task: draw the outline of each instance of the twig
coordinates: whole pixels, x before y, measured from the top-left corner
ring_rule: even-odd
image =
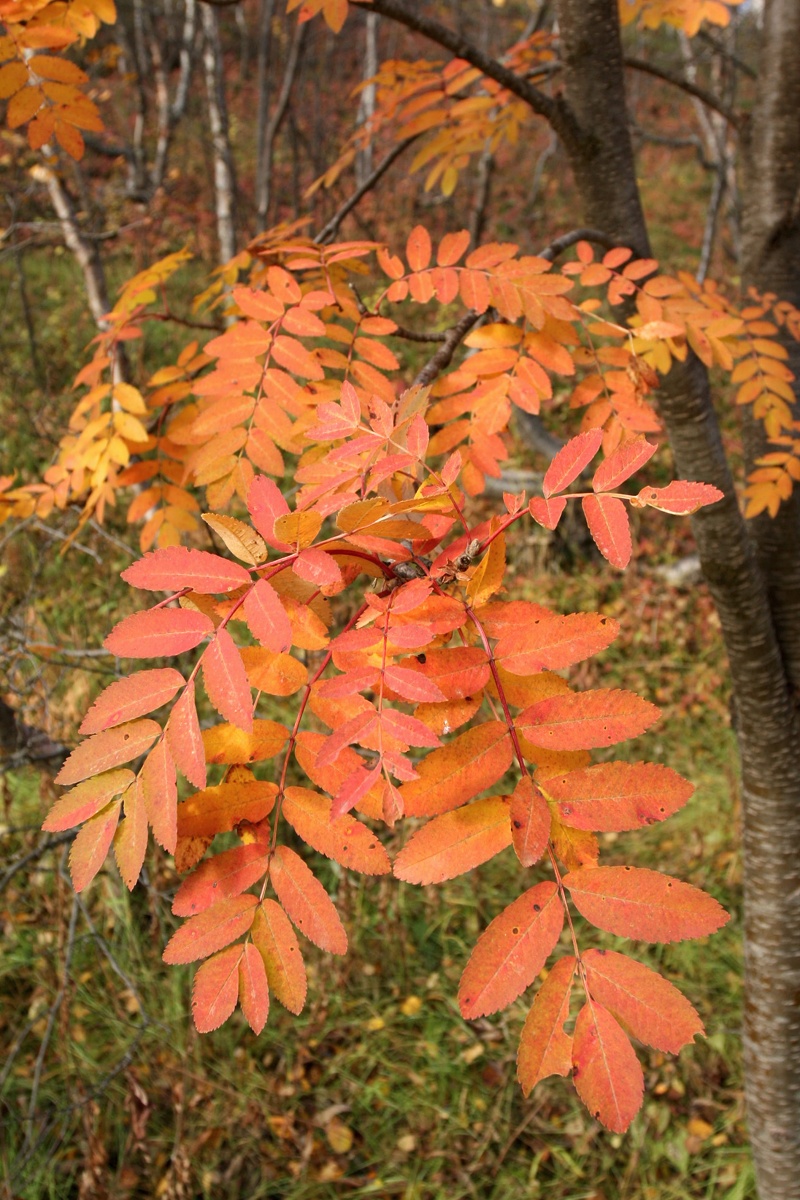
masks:
[[[61,533],[51,528],[37,519],[33,524],[33,528],[38,532],[53,539],[61,541],[70,541],[69,536]],[[95,551],[83,544],[78,542],[72,542],[75,548],[83,552],[93,559],[100,566],[104,565],[101,556]]]
[[[708,107],[717,112],[734,128],[738,128],[740,124],[740,116],[734,112],[715,96],[707,90],[668,70],[633,56],[625,56],[624,65],[632,69],[649,74],[682,90],[700,100]]]
[[[23,855],[10,865],[0,879],[0,892],[2,892],[17,872],[22,869],[31,861],[42,856],[50,850],[73,839],[75,835],[75,829],[61,833],[41,843]]]
[[[360,201],[379,181],[396,159],[421,135],[417,134],[404,140],[396,145],[382,160],[367,178],[347,200],[314,238],[315,244],[324,244],[335,236],[342,221]]]
[[[537,256],[552,262],[566,250],[580,241],[594,242],[608,249],[616,248],[620,243],[608,234],[600,230],[589,227],[575,229],[556,239],[543,249],[537,252]]]

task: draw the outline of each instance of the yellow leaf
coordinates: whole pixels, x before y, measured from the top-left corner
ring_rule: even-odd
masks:
[[[285,514],[277,519],[274,524],[274,535],[276,539],[302,549],[312,544],[322,525],[324,519],[319,513],[311,511],[302,511]]]
[[[401,1006],[401,1011],[405,1016],[412,1017],[416,1015],[422,1009],[422,1002],[421,998],[415,995],[409,995]]]
[[[504,579],[506,562],[504,534],[500,534],[493,540],[467,585],[467,596],[471,605],[475,606],[483,604],[501,588]]]
[[[227,548],[242,561],[254,566],[263,563],[267,557],[267,547],[262,537],[249,525],[232,517],[211,513],[203,513],[202,519],[220,538]]]

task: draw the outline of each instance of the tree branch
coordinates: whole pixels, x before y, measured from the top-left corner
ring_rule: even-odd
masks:
[[[478,69],[527,103],[533,111],[547,120],[564,142],[576,147],[583,142],[583,136],[570,109],[561,97],[553,98],[531,84],[458,33],[437,21],[409,8],[400,0],[355,0],[355,3],[369,3],[369,10],[385,16],[428,38]]]
[[[707,90],[664,68],[653,64],[645,60],[630,56],[626,56],[623,61],[626,67],[649,74],[682,90],[698,99],[708,107],[717,112],[733,127],[738,129],[740,125],[740,116],[730,109],[715,96]]]
[[[323,244],[335,237],[342,221],[371,189],[372,190],[395,161],[420,135],[418,134],[404,140],[396,145],[381,161],[378,165],[350,197],[344,203],[318,234],[314,238],[315,244]]]
[[[458,346],[465,336],[480,319],[482,315],[474,310],[469,310],[457,324],[448,331],[441,346],[418,374],[412,385],[422,387],[432,384],[445,368],[449,365]]]
[[[610,235],[600,230],[588,227],[575,229],[556,239],[542,250],[538,252],[537,256],[552,262],[566,250],[580,241],[594,242],[608,249],[616,248],[620,243]]]

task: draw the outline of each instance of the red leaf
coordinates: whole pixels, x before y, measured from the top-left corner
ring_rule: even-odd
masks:
[[[565,497],[560,497],[549,499],[534,497],[529,504],[529,511],[531,515],[540,525],[550,530],[555,530],[568,502]]]
[[[170,749],[178,767],[187,780],[197,788],[204,788],[206,784],[206,764],[202,736],[196,711],[194,681],[191,681],[173,708],[166,729]]]
[[[103,643],[112,654],[122,658],[145,658],[174,656],[193,648],[215,631],[210,618],[202,613],[187,609],[170,609],[143,610],[125,618],[114,627]]]
[[[578,1014],[573,1041],[573,1079],[580,1098],[594,1117],[614,1133],[621,1133],[626,1130],[641,1106],[644,1083],[642,1069],[629,1040],[613,1016],[597,1002],[587,1002]]]
[[[542,486],[543,495],[546,499],[553,495],[562,491],[578,477],[598,451],[603,439],[603,430],[598,428],[579,434],[570,440],[556,455],[545,474]]]
[[[187,920],[172,936],[163,953],[163,961],[171,965],[187,963],[205,958],[234,941],[249,930],[252,925],[257,898],[250,893],[221,900],[205,911]]]
[[[104,809],[85,823],[73,841],[69,855],[69,867],[75,891],[79,893],[86,888],[100,869],[104,862],[118,824],[122,804],[119,800]]]
[[[285,791],[282,814],[303,840],[319,852],[351,869],[364,874],[377,875],[391,873],[391,863],[377,836],[363,823],[350,816],[331,817],[331,801],[325,796],[306,788],[288,787]]]
[[[664,488],[645,487],[632,501],[636,507],[650,506],[665,512],[676,514],[691,514],[706,505],[712,504],[724,498],[724,493],[712,485],[696,482],[674,481]]]
[[[63,785],[74,784],[134,759],[146,751],[161,732],[161,727],[154,720],[140,719],[91,736],[85,740],[71,753],[55,778],[55,783]]]
[[[385,669],[384,676],[386,686],[405,700],[415,703],[438,703],[447,699],[436,683],[422,675],[420,672],[403,667],[390,665]]]
[[[144,590],[176,592],[188,587],[197,593],[206,594],[226,593],[251,582],[251,576],[245,567],[212,553],[180,546],[170,546],[152,551],[122,572],[122,578],[132,586]]]
[[[131,785],[123,795],[124,815],[117,828],[114,837],[114,853],[122,879],[129,891],[133,889],[140,875],[147,848],[148,838],[148,828],[147,815],[140,780]]]
[[[628,565],[632,552],[631,533],[625,503],[620,499],[606,495],[587,495],[582,502],[582,506],[592,538],[603,556],[614,566],[623,569]]]
[[[338,914],[326,891],[304,862],[294,851],[283,845],[277,845],[271,865],[270,878],[277,897],[293,924],[311,941],[322,949],[334,954],[343,955],[347,952],[347,936]]]
[[[666,819],[686,804],[694,790],[694,786],[668,767],[650,763],[611,762],[599,764],[547,779],[546,791],[558,804],[559,814],[564,823],[575,828],[603,832],[626,831]]]
[[[330,699],[341,699],[371,688],[378,681],[379,669],[371,667],[360,670],[354,670],[327,680],[316,686],[315,691],[317,695]]]
[[[508,803],[502,796],[491,796],[435,818],[413,834],[395,860],[394,873],[397,878],[416,884],[438,883],[465,873],[494,857],[512,843]]]
[[[531,675],[543,670],[559,670],[583,660],[608,647],[619,634],[619,624],[612,618],[595,613],[575,613],[566,615],[548,615],[532,618],[525,624],[519,624],[499,639],[494,653],[505,669],[514,675]]]
[[[269,991],[265,965],[259,952],[252,943],[246,943],[239,964],[239,986],[238,990],[240,1005],[244,1016],[256,1036],[262,1031],[267,1021],[269,1010]]]
[[[550,812],[546,799],[528,775],[520,779],[511,797],[510,817],[514,849],[522,866],[529,867],[536,863],[546,850],[550,834],[551,822]]]
[[[384,734],[409,746],[436,747],[442,746],[440,740],[424,723],[413,717],[394,709],[383,708],[380,718]]]
[[[415,766],[420,778],[404,785],[400,790],[407,816],[434,816],[459,807],[474,796],[492,786],[504,775],[512,760],[513,751],[509,734],[504,722],[490,721],[465,731],[445,745],[429,754]]]
[[[58,799],[54,804],[42,826],[43,830],[49,832],[61,832],[79,825],[99,812],[116,796],[124,792],[135,780],[133,772],[125,768],[120,768],[102,773],[80,783]]]
[[[246,596],[243,604],[245,619],[253,635],[266,647],[276,653],[286,653],[292,645],[292,629],[290,620],[274,588],[267,579],[260,579]]]
[[[299,944],[288,917],[276,901],[265,899],[258,907],[252,930],[252,939],[263,960],[270,990],[282,1005],[295,1014],[299,1014],[303,1009],[307,992],[307,979]]]
[[[342,584],[342,579],[341,571],[333,558],[322,549],[314,548],[309,548],[301,551],[291,568],[299,577],[320,587]]]
[[[330,820],[334,821],[348,812],[367,796],[370,791],[380,779],[382,774],[382,767],[379,761],[372,769],[368,769],[364,766],[359,766],[345,779],[344,783],[335,796],[330,807]]]
[[[221,627],[204,653],[202,661],[206,691],[212,704],[223,717],[246,732],[252,732],[253,726],[252,699],[249,682],[238,650],[227,630]]]
[[[366,711],[362,712],[342,724],[336,732],[326,738],[317,756],[316,764],[319,769],[334,763],[343,749],[353,743],[358,742],[377,724],[379,719],[377,711],[371,707]]]
[[[648,462],[658,447],[648,442],[642,437],[637,437],[623,445],[600,464],[592,478],[592,487],[595,492],[606,492],[615,490],[627,479]]]
[[[290,545],[275,538],[274,533],[275,520],[290,513],[289,506],[274,481],[262,475],[257,475],[253,481],[247,494],[247,506],[254,526],[266,541],[275,549],[286,552],[292,549]]]
[[[569,1004],[576,963],[575,957],[570,956],[558,960],[539,989],[526,1019],[521,1036],[517,1060],[517,1075],[524,1094],[528,1096],[535,1085],[543,1079],[554,1074],[565,1076],[572,1071],[572,1037],[564,1032],[564,1025],[569,1015]]]
[[[167,703],[184,684],[184,677],[172,667],[143,671],[113,683],[102,692],[84,718],[79,731],[83,735],[96,733],[149,713]]]
[[[193,982],[192,997],[193,1020],[199,1033],[208,1033],[218,1028],[233,1014],[239,994],[239,965],[244,948],[238,944],[216,954],[198,969]]]
[[[582,868],[565,876],[564,881],[577,908],[586,919],[599,928],[620,936],[652,942],[671,942],[710,935],[726,923],[730,917],[715,899],[691,885],[650,869],[620,866]]]
[[[639,736],[659,718],[660,710],[634,693],[618,689],[600,689],[580,693],[552,696],[525,709],[516,720],[516,724],[525,738],[534,745],[558,751],[586,749],[608,746],[620,741]]]
[[[166,737],[162,737],[145,761],[140,774],[142,793],[149,823],[159,844],[170,854],[174,854],[177,837],[177,786],[176,767],[168,746]]]
[[[218,900],[240,894],[259,880],[265,873],[269,862],[267,847],[262,842],[234,847],[215,855],[202,863],[184,880],[175,896],[171,910],[176,916],[189,917],[209,908]]]
[[[461,978],[458,997],[461,1014],[466,1019],[472,1019],[501,1010],[521,995],[537,976],[558,941],[564,923],[564,910],[555,882],[546,881],[531,888],[511,904],[491,922],[479,939]]]
[[[591,996],[613,1012],[639,1040],[660,1050],[676,1054],[698,1034],[705,1034],[703,1024],[694,1008],[678,989],[655,971],[625,955],[612,951],[589,949],[583,956]]]

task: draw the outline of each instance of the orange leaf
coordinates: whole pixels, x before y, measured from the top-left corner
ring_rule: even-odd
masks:
[[[145,761],[140,773],[142,795],[149,823],[158,842],[168,853],[174,853],[177,836],[177,787],[176,766],[169,749],[166,737],[162,737]]]
[[[144,752],[161,733],[161,727],[154,720],[140,719],[93,735],[86,739],[71,753],[55,778],[57,784],[68,785],[77,783],[92,776],[121,765],[137,757]]]
[[[482,691],[490,676],[490,669],[486,652],[480,647],[469,647],[459,646],[427,651],[419,656],[403,660],[403,669],[422,676],[433,684],[444,700],[464,699]]]
[[[79,893],[87,887],[102,866],[112,842],[118,823],[122,806],[120,801],[116,801],[88,820],[82,827],[73,841],[69,855],[69,867],[75,891]]]
[[[580,1098],[594,1117],[613,1132],[621,1133],[626,1130],[641,1106],[644,1083],[642,1069],[629,1040],[613,1016],[598,1003],[590,1001],[586,1003],[578,1014],[573,1041],[573,1079]]]
[[[248,733],[253,730],[252,700],[249,682],[239,652],[227,629],[220,628],[204,653],[202,661],[205,689],[212,704],[223,717]]]
[[[301,858],[287,846],[278,845],[275,850],[270,869],[270,878],[279,901],[291,921],[307,938],[322,949],[337,955],[344,955],[347,950],[347,936],[338,914],[326,891]]]
[[[177,816],[179,838],[211,836],[230,831],[241,821],[257,822],[268,816],[273,808],[278,787],[272,782],[256,780],[245,768],[237,768],[243,772],[243,777],[236,779],[230,777],[222,784],[199,791],[178,806]]]
[[[246,943],[239,964],[239,979],[238,994],[241,1008],[244,1016],[256,1036],[262,1031],[266,1023],[269,1011],[269,991],[265,965],[257,948],[251,943]]]
[[[281,1004],[294,1014],[299,1014],[303,1009],[307,992],[307,980],[300,947],[290,921],[278,903],[266,898],[258,907],[252,929],[252,939],[263,960],[270,989]]]
[[[650,506],[662,511],[674,514],[691,514],[706,505],[715,503],[723,498],[723,493],[712,485],[696,482],[674,481],[664,488],[645,487],[631,500],[635,507]]]
[[[187,963],[205,958],[226,946],[248,931],[253,922],[254,910],[258,902],[255,896],[246,894],[220,900],[210,908],[186,921],[172,936],[163,953],[163,961],[172,965]]]
[[[565,1076],[572,1071],[572,1037],[563,1030],[569,1015],[569,1004],[576,963],[575,957],[570,956],[558,960],[539,989],[526,1019],[521,1036],[517,1059],[517,1075],[524,1094],[528,1096],[535,1085],[543,1079],[554,1074]]]
[[[205,756],[207,763],[241,764],[268,759],[278,754],[287,741],[288,731],[286,727],[274,721],[258,719],[254,721],[252,732],[246,733],[237,726],[228,724],[219,724],[201,732]]]
[[[466,1020],[501,1010],[521,995],[537,976],[558,941],[564,923],[564,909],[555,882],[546,881],[532,887],[510,905],[491,922],[479,939],[461,978],[458,995],[460,1010]]]
[[[235,1009],[239,993],[239,966],[244,948],[237,944],[213,956],[197,970],[193,983],[192,996],[192,1006],[193,1020],[199,1033],[211,1032],[221,1026],[232,1014]]]
[[[595,492],[605,492],[615,490],[626,480],[643,466],[657,450],[657,446],[648,442],[642,437],[638,437],[627,442],[602,462],[595,472],[592,481],[592,487]]]
[[[653,942],[671,942],[710,935],[728,921],[729,915],[715,899],[691,885],[650,869],[621,866],[582,868],[567,875],[563,880],[577,908],[585,918],[597,927],[620,936]]]
[[[549,614],[541,617],[533,617],[528,623],[515,626],[513,630],[501,637],[495,649],[495,654],[505,670],[515,675],[530,675],[545,670],[559,670],[581,661],[608,647],[619,634],[619,624],[612,618],[595,613],[574,613],[562,616]]]
[[[411,272],[420,272],[429,266],[432,252],[431,239],[426,229],[421,225],[417,225],[411,232],[408,238],[406,248],[406,255]]]
[[[600,447],[603,437],[603,429],[592,429],[573,438],[556,454],[545,475],[542,486],[543,495],[546,499],[554,494],[562,491],[578,477],[595,455]]]
[[[565,823],[576,828],[606,832],[616,832],[634,829],[666,819],[686,804],[694,790],[693,785],[669,768],[658,764],[644,763],[611,762],[599,764],[548,779],[546,786],[547,793],[557,802],[560,816]]]
[[[251,582],[251,575],[243,566],[209,552],[175,546],[150,552],[122,572],[122,577],[133,587],[155,591],[178,592],[185,587],[201,594],[226,593]]]
[[[469,247],[471,236],[468,230],[462,230],[456,233],[447,233],[442,239],[437,250],[437,264],[441,267],[448,267],[456,264]]]
[[[591,997],[613,1012],[639,1040],[660,1050],[676,1054],[697,1035],[705,1033],[702,1021],[694,1008],[678,989],[655,971],[625,955],[612,951],[589,949],[583,957]]]
[[[459,735],[446,745],[430,753],[415,766],[420,777],[400,788],[406,816],[434,816],[456,808],[496,783],[509,767],[513,754],[511,742],[505,723],[490,720]]]
[[[319,852],[349,868],[364,874],[377,875],[390,873],[391,865],[387,854],[376,835],[361,822],[349,815],[331,819],[331,801],[326,797],[309,789],[289,786],[285,791],[282,814],[303,840]]]
[[[284,653],[290,649],[292,642],[292,631],[289,619],[276,591],[267,579],[261,578],[245,597],[243,606],[245,618],[252,633],[262,644],[275,653]]]
[[[42,825],[43,830],[49,832],[58,832],[67,830],[81,824],[105,808],[111,799],[124,792],[136,780],[133,772],[125,768],[120,768],[102,773],[80,783],[58,799],[54,804]]]
[[[394,873],[396,877],[411,883],[420,884],[438,883],[465,873],[494,857],[512,843],[508,801],[500,796],[490,796],[458,809],[436,817],[413,834],[394,862]]]
[[[630,561],[632,550],[631,533],[625,503],[620,499],[606,495],[587,495],[582,502],[582,506],[592,538],[602,554],[613,566],[624,569]]]
[[[190,681],[183,693],[173,708],[167,725],[166,732],[172,754],[179,769],[188,781],[198,788],[204,788],[206,783],[206,765],[203,746],[203,742],[196,710],[194,682]]]
[[[187,609],[151,609],[135,613],[119,622],[105,639],[103,644],[112,654],[122,658],[148,658],[173,656],[194,648],[210,634],[214,633],[214,623],[205,614]]]
[[[550,810],[542,793],[527,775],[520,779],[511,797],[510,817],[514,849],[522,866],[529,867],[538,861],[546,850],[550,834],[551,822]]]
[[[552,696],[529,707],[517,718],[516,723],[524,737],[535,746],[558,750],[577,750],[608,746],[620,741],[638,736],[651,726],[660,716],[660,710],[634,693],[618,689],[598,689],[581,693]]]
[[[268,849],[263,843],[255,843],[237,846],[222,852],[203,862],[184,880],[175,896],[171,910],[176,916],[190,917],[209,908],[218,900],[240,894],[259,880],[265,873],[269,862]]]
[[[84,718],[79,730],[80,734],[93,734],[147,714],[168,702],[185,682],[183,676],[172,668],[142,671],[113,683],[102,692]]]
[[[114,853],[121,876],[128,890],[132,890],[139,878],[146,852],[148,839],[148,827],[147,816],[140,779],[128,788],[123,797],[124,815],[117,828],[114,837]]]
[[[273,696],[286,696],[294,694],[307,682],[308,674],[307,667],[290,653],[276,654],[266,649],[258,647],[245,647],[240,651],[243,663],[251,686]]]

